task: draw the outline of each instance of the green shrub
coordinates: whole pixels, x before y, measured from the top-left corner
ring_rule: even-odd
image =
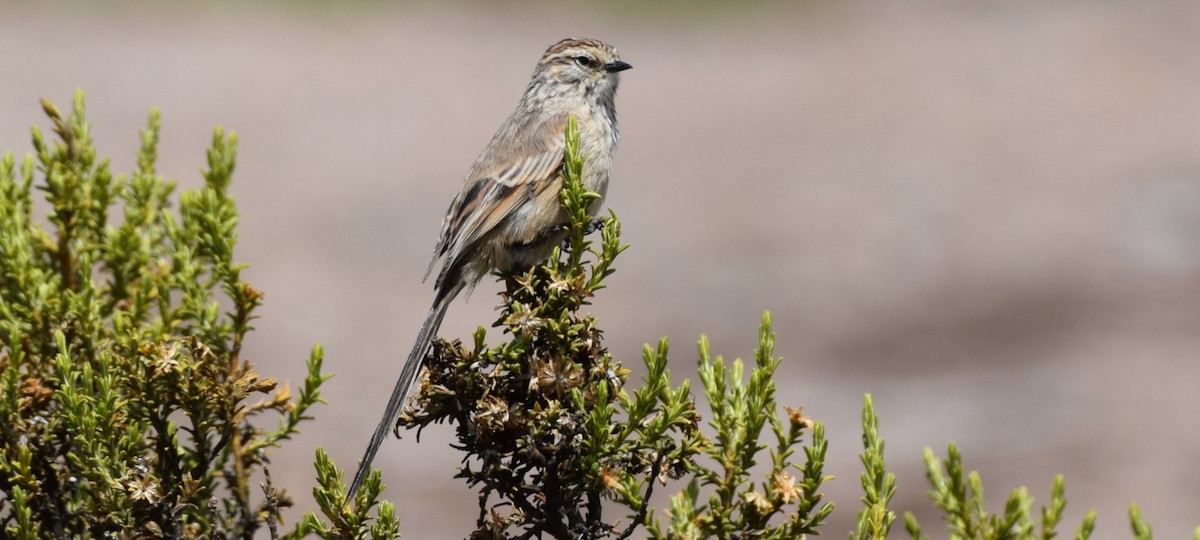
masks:
[[[265,497],[251,481],[270,462],[266,451],[292,436],[312,405],[320,400],[322,349],[313,347],[303,388],[293,397],[288,385],[260,375],[239,354],[262,295],[239,277],[243,267],[233,261],[238,215],[227,189],[235,164],[236,134],[215,130],[202,189],[182,193],[176,215],[170,199],[175,186],[155,172],[160,114],[151,111],[133,174],[114,176],[93,147],[81,92],[69,117],[44,100],[57,140],[49,142],[38,128],[33,128],[34,153],[18,166],[10,153],[0,163],[0,426],[0,519],[4,537],[108,537],[249,538],[291,501],[267,483]],[[33,188],[43,192],[49,208],[46,228],[34,217]],[[279,426],[269,431],[253,426],[251,418],[277,414]]]
[[[303,387],[294,398],[287,384],[260,375],[239,354],[263,295],[243,281],[233,257],[238,215],[228,188],[235,164],[236,136],[215,130],[202,189],[181,193],[176,214],[172,209],[173,184],[155,173],[159,115],[152,110],[133,174],[115,177],[95,154],[80,92],[68,117],[44,101],[58,140],[50,142],[34,127],[34,153],[19,164],[7,153],[0,167],[0,538],[251,538],[262,529],[273,538],[394,538],[399,534],[395,507],[383,500],[380,474],[374,470],[353,502],[347,500],[341,470],[317,448],[315,500],[319,508],[282,534],[277,526],[291,499],[270,482],[268,450],[288,440],[320,397],[322,349],[313,346]],[[470,539],[543,538],[788,539],[817,534],[834,507],[820,495],[828,446],[822,424],[776,402],[773,376],[778,365],[769,315],[764,313],[752,365],[711,356],[706,338],[699,343],[699,376],[710,419],[706,430],[688,380],[671,382],[666,339],[644,350],[645,373],[639,385],[630,385],[629,371],[606,350],[597,321],[583,311],[611,273],[620,251],[620,224],[612,213],[604,219],[598,243],[589,239],[588,194],[579,182],[578,139],[569,125],[561,202],[570,219],[568,240],[546,263],[520,276],[499,276],[507,285],[496,323],[503,338],[491,346],[482,327],[469,345],[438,339],[428,356],[426,374],[396,428],[417,429],[443,422],[454,426],[466,465],[457,476],[479,493],[479,510]],[[1026,489],[1014,490],[1001,514],[986,513],[979,474],[965,473],[961,456],[952,443],[945,461],[926,450],[927,475],[952,539],[1054,539],[1066,502],[1062,477],[1054,479],[1048,504],[1036,512]],[[868,394],[863,408],[862,501],[852,539],[886,539],[897,516],[888,506],[897,488],[887,466],[874,405]],[[681,486],[666,513],[649,507],[655,485]],[[1136,538],[1151,538],[1135,504],[1129,514]],[[43,223],[34,213],[33,189],[43,192],[49,209]],[[905,514],[904,526],[912,538],[927,538],[914,516]],[[1088,539],[1096,516],[1089,512],[1074,537]],[[276,429],[256,428],[264,415],[278,416]]]

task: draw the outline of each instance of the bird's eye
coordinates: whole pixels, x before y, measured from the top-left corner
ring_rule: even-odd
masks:
[[[582,67],[587,68],[594,68],[596,64],[595,60],[590,57],[586,56],[579,56],[574,58],[575,62]]]

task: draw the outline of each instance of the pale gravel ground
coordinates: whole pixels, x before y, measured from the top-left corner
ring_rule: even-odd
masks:
[[[28,152],[28,125],[46,125],[35,100],[45,95],[65,106],[75,86],[86,88],[99,146],[121,172],[131,168],[137,132],[151,104],[165,111],[160,171],[194,187],[212,125],[223,123],[243,136],[235,191],[243,216],[239,257],[252,265],[247,277],[269,295],[248,350],[263,372],[300,382],[309,344],[323,342],[334,378],[305,433],[273,456],[275,477],[308,511],[313,447],[326,446],[344,467],[356,461],[432,294],[420,281],[443,211],[471,161],[515,102],[541,49],[566,34],[594,36],[613,41],[636,68],[625,75],[618,100],[623,134],[608,204],[622,217],[629,249],[596,305],[613,354],[636,366],[641,344],[671,336],[676,377],[692,376],[695,338],[707,332],[717,352],[747,357],[761,310],[772,309],[777,324],[781,399],[827,422],[833,448],[831,497],[842,504],[826,534],[835,538],[849,530],[857,495],[858,410],[863,392],[874,393],[901,489],[895,507],[920,510],[927,531],[941,528],[924,501],[920,449],[956,440],[986,481],[993,509],[1018,484],[1044,499],[1053,473],[1066,473],[1071,528],[1091,506],[1101,511],[1097,538],[1126,538],[1126,504],[1138,500],[1161,538],[1182,538],[1200,523],[1200,404],[1200,3],[1183,0],[1141,4],[1080,2],[959,6],[859,4],[693,17],[520,4],[512,7],[367,4],[344,13],[312,8],[284,12],[280,3],[233,11],[219,4],[170,8],[126,2],[109,9],[0,3],[0,148]],[[446,448],[449,428],[385,445],[380,461],[407,538],[461,538],[474,517],[475,498],[451,476],[459,458]],[[459,337],[491,319],[494,286],[484,284],[469,303],[453,306],[442,333]]]

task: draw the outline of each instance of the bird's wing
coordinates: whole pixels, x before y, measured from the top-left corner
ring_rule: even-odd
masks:
[[[518,130],[529,134],[524,138],[519,137],[505,148],[488,148],[494,152],[481,158],[449,208],[435,253],[435,262],[442,254],[446,256],[445,268],[452,267],[457,258],[511,215],[550,181],[561,167],[564,148],[563,131],[565,127],[565,115],[533,129]]]

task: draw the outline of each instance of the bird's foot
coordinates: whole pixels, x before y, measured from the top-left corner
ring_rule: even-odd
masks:
[[[590,235],[599,230],[603,229],[605,225],[605,220],[598,217],[589,222],[584,231],[585,236]],[[562,252],[570,252],[570,238],[564,238],[560,245]],[[569,224],[561,224],[556,226],[551,230],[555,233],[560,233],[564,232],[569,228]]]

